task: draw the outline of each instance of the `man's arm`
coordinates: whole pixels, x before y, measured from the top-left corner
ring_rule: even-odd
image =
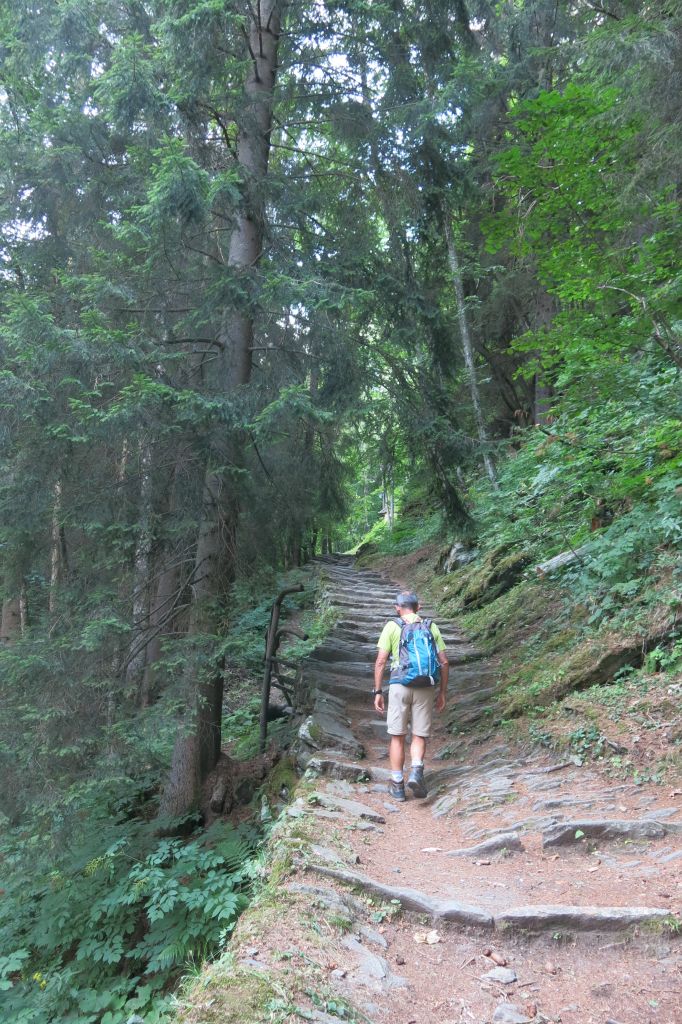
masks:
[[[383,693],[381,692],[384,672],[389,656],[389,652],[381,649],[379,649],[375,663],[374,670],[374,688],[375,692],[374,703],[374,707],[378,712],[383,714],[385,707]]]
[[[442,650],[438,652],[438,660],[440,667],[440,689],[436,699],[436,709],[439,713],[444,709],[446,701],[446,696],[449,673],[449,662],[445,651]]]

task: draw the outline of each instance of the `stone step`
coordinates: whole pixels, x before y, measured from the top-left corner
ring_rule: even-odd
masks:
[[[339,623],[329,635],[329,638],[337,637],[341,640],[347,642],[366,644],[370,644],[376,649],[376,643],[379,635],[379,631],[372,632],[361,630],[356,627]],[[446,626],[445,630],[441,625],[441,634],[447,647],[467,643],[468,641],[464,634],[457,633],[450,631]]]
[[[580,839],[597,839],[601,841],[621,839],[626,840],[644,840],[659,839],[671,834],[676,835],[682,834],[682,824],[652,819],[629,820],[615,819],[583,819],[581,820],[563,821],[551,826],[542,833],[543,848],[555,846],[576,845]]]
[[[356,640],[362,643],[369,643],[375,645],[386,620],[378,620],[377,625],[371,629],[362,627],[347,619],[338,621],[331,635],[341,634],[341,638],[345,637],[352,641]],[[464,644],[468,642],[464,635],[453,630],[446,623],[445,627],[441,626],[441,634],[447,647]]]
[[[372,678],[371,665],[369,661],[350,661],[335,663],[319,661],[312,657],[306,660],[304,670],[307,678],[312,679],[325,675],[346,676],[361,678]]]
[[[345,611],[349,616],[362,615],[386,620],[397,617],[392,600],[382,601],[360,601],[342,600],[332,597],[329,602],[334,608]],[[427,607],[420,608],[420,617],[438,621],[438,614]]]
[[[377,655],[376,643],[353,643],[346,640],[336,639],[331,635],[321,646],[317,647],[311,656],[313,660],[334,663],[352,662],[360,660],[374,663]],[[452,653],[455,659],[461,653],[461,649]]]
[[[363,623],[356,623],[343,618],[336,623],[330,636],[339,635],[340,639],[345,639],[350,642],[356,642],[373,646],[375,650],[378,639],[387,620],[377,620],[375,624]],[[450,628],[446,624],[445,628],[441,627],[441,634],[447,650],[464,647],[474,649],[466,637]]]
[[[301,725],[299,731],[299,737],[302,743],[310,749],[315,750],[330,748],[341,751],[347,755],[360,758],[364,757],[364,748],[339,715],[324,711],[316,710]]]
[[[436,920],[450,921],[481,928],[507,931],[511,928],[527,931],[622,931],[632,927],[660,923],[670,916],[669,909],[654,907],[623,907],[540,904],[508,908],[492,914],[484,908],[451,900],[437,899],[417,890],[392,886],[357,872],[324,864],[308,864],[307,869],[321,875],[334,878],[349,885],[377,895],[386,900],[398,900],[404,910],[425,914]]]
[[[340,586],[335,583],[327,584],[325,588],[332,599],[353,602],[361,601],[366,604],[370,601],[388,601],[394,605],[398,592],[397,588],[388,584],[380,584],[373,581],[355,580],[347,586]]]
[[[315,684],[322,692],[330,693],[343,699],[350,703],[367,703],[368,707],[371,706],[372,698],[371,692],[372,684],[369,678],[353,683],[350,678],[342,679],[331,677],[320,679]]]
[[[366,675],[368,669],[374,662],[376,653],[371,657],[367,656],[364,660],[345,660],[334,662],[316,658],[315,652],[304,663],[306,675],[309,679],[311,671],[314,675],[331,673],[345,676]],[[461,647],[455,651],[447,652],[449,663],[452,669],[478,661],[483,657],[482,652],[469,648]]]
[[[365,614],[392,616],[396,616],[394,600],[395,595],[386,594],[366,595],[368,594],[341,596],[327,591],[326,595],[330,604],[337,608],[342,608]]]
[[[344,813],[353,818],[358,818],[378,823],[385,824],[385,817],[372,808],[357,801],[333,795],[323,791],[315,791],[308,797],[308,803],[317,803],[327,809]]]
[[[307,764],[307,769],[320,776],[356,783],[361,783],[369,780],[378,783],[388,783],[391,776],[390,769],[367,765],[363,762],[351,762],[340,759],[329,752],[321,751],[317,754],[312,756]]]

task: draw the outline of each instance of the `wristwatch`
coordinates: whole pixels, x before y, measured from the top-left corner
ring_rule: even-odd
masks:
[[[372,690],[373,698],[375,698],[379,695],[383,695],[383,688],[379,689],[373,688]]]

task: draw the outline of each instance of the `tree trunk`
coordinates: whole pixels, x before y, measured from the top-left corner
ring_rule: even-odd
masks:
[[[553,388],[551,382],[535,373],[533,380],[533,418],[536,425],[546,424],[550,419],[553,394]],[[550,329],[556,312],[556,299],[538,284],[533,321],[534,330],[541,331]]]
[[[220,609],[234,575],[236,530],[239,508],[238,495],[224,466],[239,465],[239,446],[235,437],[225,437],[224,429],[212,438],[211,452],[204,482],[201,519],[194,567],[188,637],[194,643],[197,659],[189,659],[187,681],[195,697],[193,719],[181,729],[176,741],[168,783],[164,789],[159,812],[161,818],[185,815],[198,806],[203,782],[219,757],[223,690],[222,669],[211,658],[211,647],[220,624]],[[243,280],[245,300],[224,313],[219,333],[221,358],[215,390],[224,394],[247,385],[251,378],[254,319],[253,278],[261,255],[264,232],[263,184],[267,175],[279,38],[284,4],[276,0],[263,0],[251,9],[246,33],[247,57],[250,62],[244,86],[244,104],[239,129],[237,156],[243,179],[243,203],[230,238],[228,265]]]
[[[472,343],[470,334],[461,272],[457,250],[452,232],[447,209],[443,206],[443,224],[448,256],[448,262],[453,282],[464,359],[479,440],[483,449],[483,461],[488,476],[494,488],[498,487],[495,469],[491,458],[486,449],[489,443],[485,425],[476,377]]]
[[[19,596],[19,607],[20,629],[22,635],[26,634],[29,624],[29,618],[28,595],[27,588],[25,582],[22,583]]]
[[[150,560],[152,545],[152,483],[151,450],[148,442],[142,440],[139,445],[140,501],[139,531],[134,560],[132,607],[132,638],[126,670],[126,682],[137,687],[143,678],[146,660],[147,642],[150,630],[149,611],[149,586]]]
[[[163,637],[172,631],[174,614],[178,601],[178,573],[175,565],[170,565],[160,571],[149,614],[149,638],[145,651],[144,672],[138,688],[138,706],[147,708],[156,698],[158,687],[156,667],[161,655]]]
[[[2,603],[2,611],[0,629],[0,642],[5,643],[9,643],[16,639],[20,635],[21,629],[21,620],[20,601],[19,597],[4,599]]]
[[[58,607],[58,594],[67,566],[67,557],[65,533],[61,520],[62,504],[62,485],[61,480],[57,480],[54,487],[54,499],[51,532],[50,567],[50,584],[48,600],[48,612],[50,621],[54,622]]]

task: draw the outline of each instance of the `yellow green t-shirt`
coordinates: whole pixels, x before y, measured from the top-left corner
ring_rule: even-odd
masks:
[[[399,646],[401,634],[401,628],[396,621],[388,621],[383,628],[377,644],[378,649],[390,653],[390,667],[392,672],[399,666]],[[445,651],[445,644],[438,626],[432,622],[430,627],[435,643],[437,651]],[[403,617],[405,622],[421,621],[421,617],[415,613],[408,613]]]

